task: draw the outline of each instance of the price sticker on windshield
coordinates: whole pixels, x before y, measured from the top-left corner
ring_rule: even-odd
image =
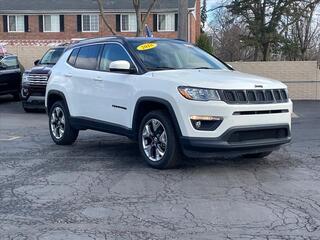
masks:
[[[142,51],[144,51],[152,49],[157,47],[157,44],[155,43],[147,43],[143,44],[137,47],[137,50]]]

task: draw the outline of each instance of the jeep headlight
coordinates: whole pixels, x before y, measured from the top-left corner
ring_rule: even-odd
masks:
[[[217,101],[221,100],[219,94],[217,90],[213,89],[200,88],[192,87],[185,87],[181,86],[183,87],[178,87],[178,90],[180,94],[184,97],[189,100],[202,101]]]
[[[23,73],[22,78],[22,83],[26,83],[29,82],[28,76],[30,75],[27,73]]]

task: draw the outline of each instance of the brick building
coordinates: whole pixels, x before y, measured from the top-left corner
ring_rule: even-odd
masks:
[[[17,44],[37,42],[47,42],[67,41],[73,39],[106,36],[112,35],[104,24],[101,17],[98,8],[97,0],[30,0],[26,1],[16,0],[0,0],[0,42],[4,42],[10,44]],[[178,14],[178,0],[158,0],[147,21],[148,25],[153,32],[155,37],[160,37],[177,38]],[[132,0],[106,0],[104,8],[109,23],[118,35],[129,36],[135,36],[136,26],[136,16],[132,4]],[[200,0],[189,0],[188,29],[188,37],[190,42],[195,42],[200,33]],[[148,0],[142,0],[142,17],[151,2]]]

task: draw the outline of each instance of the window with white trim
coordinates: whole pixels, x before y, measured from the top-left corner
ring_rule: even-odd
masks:
[[[44,32],[60,32],[60,16],[58,15],[45,15],[44,14],[43,19]]]
[[[121,31],[124,32],[136,32],[137,30],[137,23],[136,14],[132,13],[128,14],[121,14]]]
[[[175,14],[173,13],[169,13],[165,14],[158,14],[158,31],[175,31]]]
[[[25,27],[24,16],[16,15],[9,15],[8,18],[8,31],[11,32],[23,32],[25,31]]]
[[[98,32],[99,30],[99,15],[82,15],[82,31],[85,32]]]

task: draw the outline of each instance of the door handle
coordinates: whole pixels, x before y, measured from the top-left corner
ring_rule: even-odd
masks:
[[[67,73],[63,75],[66,77],[72,77],[72,74],[71,73]]]
[[[93,78],[93,80],[99,82],[103,80],[101,77],[97,77]]]

